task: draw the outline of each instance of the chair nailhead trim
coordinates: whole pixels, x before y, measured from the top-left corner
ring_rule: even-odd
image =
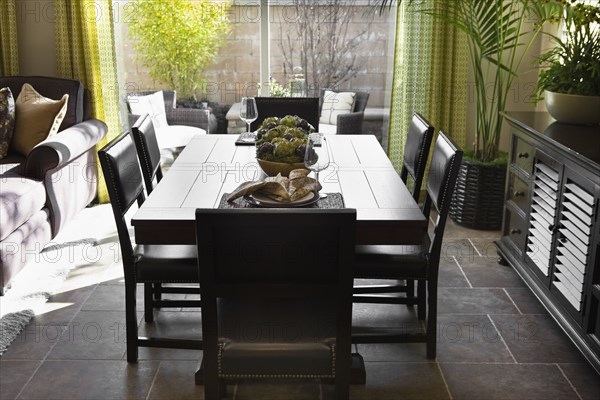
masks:
[[[222,364],[222,355],[224,344],[220,343],[219,345],[217,362],[218,370],[218,378],[237,379],[253,379],[257,378],[276,379],[334,379],[336,370],[336,359],[335,344],[331,344],[330,348],[332,356],[332,362],[331,366],[332,370],[331,374],[227,374],[223,373]]]

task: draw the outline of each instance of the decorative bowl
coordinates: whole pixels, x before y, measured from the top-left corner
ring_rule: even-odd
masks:
[[[286,163],[269,161],[258,159],[257,160],[262,170],[269,176],[276,176],[280,173],[283,177],[288,177],[291,171],[297,169],[306,169],[304,163]]]

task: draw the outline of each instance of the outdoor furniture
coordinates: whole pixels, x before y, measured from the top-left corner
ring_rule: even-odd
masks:
[[[310,97],[256,97],[256,101],[258,112],[258,119],[251,124],[251,130],[256,131],[262,122],[269,117],[284,117],[287,115],[296,115],[304,119],[318,131],[319,129],[319,99]]]
[[[203,373],[206,399],[218,399],[223,396],[226,383],[242,379],[299,380],[318,380],[335,384],[336,399],[348,399],[349,393],[351,358],[352,283],[356,211],[349,209],[198,209],[196,215],[198,253],[202,254],[199,271],[202,303]],[[250,336],[245,334],[256,327],[270,327]],[[232,236],[231,232],[245,232],[249,234]]]
[[[127,131],[112,141],[100,150],[98,154],[110,198],[120,243],[125,283],[125,298],[127,357],[128,362],[137,362],[138,346],[195,349],[201,349],[201,341],[164,338],[156,338],[138,337],[136,302],[136,289],[138,283],[144,283],[144,312],[146,322],[153,322],[153,308],[172,307],[200,307],[200,300],[155,300],[152,295],[152,284],[173,283],[199,283],[196,246],[187,245],[179,246],[137,244],[134,249],[131,241],[125,219],[125,215],[135,201],[141,206],[145,199],[142,179],[133,140]],[[176,293],[195,294],[199,291],[198,287],[177,288]]]
[[[364,112],[370,95],[366,92],[356,91],[341,91],[330,89],[322,89],[320,96],[320,119],[319,132],[326,134],[362,134],[362,128],[364,116]],[[350,107],[338,114],[340,111],[332,113],[330,118],[325,121],[324,108],[324,103],[329,102],[335,109],[341,100],[337,97],[341,93],[354,93],[353,102],[347,105]]]
[[[420,308],[427,306],[427,313],[419,311],[419,318],[427,318],[425,328],[410,329],[406,326],[396,329],[391,328],[379,330],[368,326],[364,332],[358,326],[353,336],[353,343],[382,343],[425,342],[427,346],[427,358],[432,359],[436,358],[437,310],[437,296],[438,272],[445,225],[452,195],[455,186],[462,157],[462,150],[459,149],[440,131],[433,153],[430,170],[427,181],[425,202],[423,208],[423,214],[428,220],[432,206],[437,213],[431,237],[427,234],[424,235],[420,245],[410,246],[358,245],[356,249],[355,270],[355,278],[364,279],[405,279],[418,281],[417,295]],[[407,299],[400,297],[381,297],[375,301],[372,297],[355,295],[354,302],[358,303],[363,302],[389,304],[405,304]]]

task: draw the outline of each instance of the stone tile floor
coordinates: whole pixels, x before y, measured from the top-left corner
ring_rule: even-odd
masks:
[[[355,349],[364,357],[367,374],[367,385],[351,387],[351,399],[600,399],[600,377],[588,364],[511,268],[497,264],[493,242],[499,233],[468,230],[449,221],[439,279],[438,357],[435,361],[426,360],[424,344],[357,345]],[[138,364],[128,364],[125,360],[124,325],[124,293],[121,268],[114,234],[103,238],[103,254],[94,262],[73,271],[57,293],[48,302],[44,312],[36,316],[0,359],[0,399],[203,399],[203,387],[194,385],[194,374],[201,351],[141,348]],[[314,383],[291,382],[284,384],[266,383],[241,383],[229,388],[228,399],[325,399],[333,397],[331,388]],[[159,312],[153,325],[144,324],[140,313],[140,332],[157,332],[190,337],[200,335],[200,314],[198,310]],[[354,308],[355,322],[383,325],[408,323],[414,316],[405,306],[376,306],[360,304]],[[108,208],[102,222],[108,224],[112,217]],[[90,221],[83,221],[81,227],[89,226]]]

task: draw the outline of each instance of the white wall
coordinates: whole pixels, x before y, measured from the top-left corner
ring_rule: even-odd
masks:
[[[19,50],[20,75],[33,75],[56,76],[56,53],[55,30],[55,12],[53,0],[16,0],[17,30]]]

